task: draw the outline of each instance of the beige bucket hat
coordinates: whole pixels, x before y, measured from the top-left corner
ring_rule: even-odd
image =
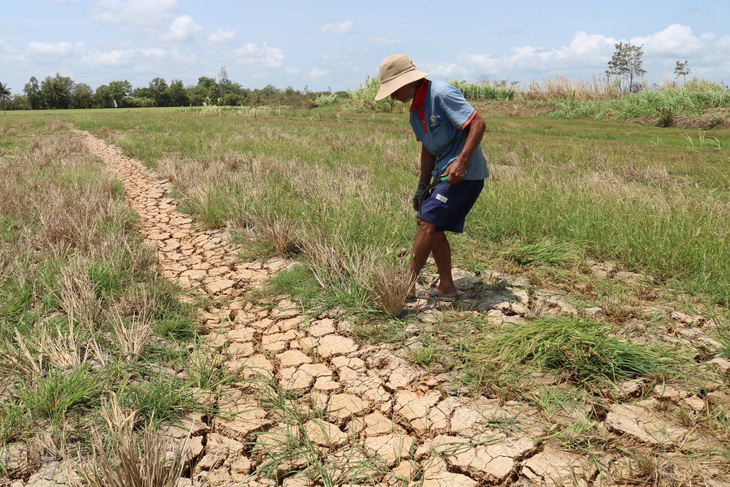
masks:
[[[428,73],[416,70],[414,63],[406,56],[401,54],[394,54],[384,59],[380,65],[379,75],[381,86],[375,98],[376,101],[384,99],[400,88],[412,82],[428,76]]]

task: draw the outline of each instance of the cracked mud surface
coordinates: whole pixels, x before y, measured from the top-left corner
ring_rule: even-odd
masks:
[[[601,453],[594,457],[560,450],[539,438],[549,436],[552,423],[530,405],[489,398],[460,396],[449,387],[454,378],[446,374],[435,375],[406,361],[406,350],[378,345],[359,346],[349,333],[350,323],[336,313],[310,318],[300,314],[295,304],[282,297],[273,308],[243,302],[245,294],[290,264],[279,257],[265,262],[240,262],[238,248],[230,243],[222,230],[198,230],[167,195],[168,184],[142,164],[87,132],[76,131],[74,136],[83,137],[91,152],[102,158],[123,183],[129,203],[139,215],[142,236],[157,246],[160,273],[185,289],[210,297],[216,307],[199,311],[211,356],[224,354],[226,367],[251,379],[250,385],[222,389],[217,405],[223,412],[216,417],[195,417],[191,447],[191,471],[178,485],[238,486],[283,485],[290,487],[313,485],[304,475],[296,475],[307,463],[306,453],[277,464],[274,479],[256,473],[268,454],[278,452],[293,437],[303,442],[337,484],[446,486],[511,485],[628,485],[636,467],[628,458]],[[611,434],[630,437],[642,444],[664,448],[685,473],[700,471],[709,485],[730,485],[730,479],[722,465],[680,453],[723,447],[712,438],[696,438],[690,428],[655,415],[664,400],[701,410],[715,404],[730,404],[727,393],[718,387],[713,400],[680,390],[664,390],[639,401],[613,406],[598,419]],[[479,281],[463,277],[461,283],[470,312],[498,322],[522,320],[527,312],[527,286],[512,278],[509,288],[468,292]],[[426,301],[415,303],[419,326],[427,327],[439,319],[441,310]],[[536,294],[557,314],[576,311],[549,293]],[[298,398],[285,406],[269,399],[274,395]],[[692,338],[688,325],[685,340],[708,340],[701,331]],[[168,434],[184,438],[188,430],[171,427]],[[567,421],[578,420],[584,412],[572,412]],[[296,419],[305,418],[302,424],[292,425],[292,410]],[[314,410],[327,411],[324,415],[307,414]]]

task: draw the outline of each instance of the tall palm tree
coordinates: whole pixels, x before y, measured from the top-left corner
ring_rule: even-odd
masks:
[[[11,93],[6,84],[0,83],[0,104],[7,97],[11,95]]]

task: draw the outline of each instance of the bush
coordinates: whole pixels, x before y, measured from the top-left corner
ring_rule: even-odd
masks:
[[[663,108],[658,108],[657,110],[659,113],[659,117],[656,123],[657,127],[671,127],[675,125],[674,119],[674,115],[671,109]]]
[[[359,89],[353,93],[349,100],[348,106],[353,109],[360,110],[368,110],[380,112],[393,112],[396,106],[396,102],[389,97],[379,101],[374,101],[380,87],[379,79],[368,76],[367,77],[364,85],[360,85]]]
[[[478,84],[455,81],[449,81],[449,83],[459,89],[467,100],[472,101],[506,101],[513,100],[516,93],[513,88],[488,84]]]
[[[338,96],[335,92],[331,94],[323,94],[316,97],[314,101],[315,105],[319,107],[322,107],[334,105],[338,100]]]

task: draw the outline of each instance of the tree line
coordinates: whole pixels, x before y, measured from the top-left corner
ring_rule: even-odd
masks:
[[[249,106],[272,105],[283,105],[301,107],[311,106],[316,98],[324,93],[311,92],[306,88],[302,90],[296,90],[290,87],[283,90],[270,85],[260,89],[250,89],[228,79],[227,71],[223,67],[218,78],[200,76],[196,85],[184,86],[182,80],[173,80],[169,83],[163,78],[157,77],[150,81],[147,87],[133,88],[129,81],[113,81],[93,89],[88,84],[75,82],[71,78],[57,74],[40,81],[33,75],[25,85],[22,94],[12,94],[5,84],[0,83],[0,109],[59,109],[163,107],[198,106],[208,105],[231,106],[244,105]]]
[[[74,82],[71,78],[57,74],[53,77],[49,76],[42,81],[33,76],[25,86],[22,94],[12,94],[5,84],[0,83],[0,109],[42,109],[140,107],[201,106],[205,105],[236,106],[284,105],[298,107],[318,106],[317,100],[324,100],[330,92],[310,92],[306,87],[302,92],[289,87],[283,90],[270,85],[262,89],[248,89],[230,80],[225,67],[220,70],[218,78],[200,77],[196,85],[186,86],[179,80],[173,80],[168,84],[164,78],[155,77],[147,87],[135,88],[127,81],[113,81],[94,90],[87,84]],[[646,88],[639,80],[647,73],[643,68],[643,46],[619,42],[605,72],[608,77],[614,77],[618,82],[619,92],[638,93]],[[686,78],[691,72],[686,61],[676,61],[674,73],[676,78]],[[349,92],[338,92],[336,99],[350,98]],[[622,81],[628,82],[622,88]]]

